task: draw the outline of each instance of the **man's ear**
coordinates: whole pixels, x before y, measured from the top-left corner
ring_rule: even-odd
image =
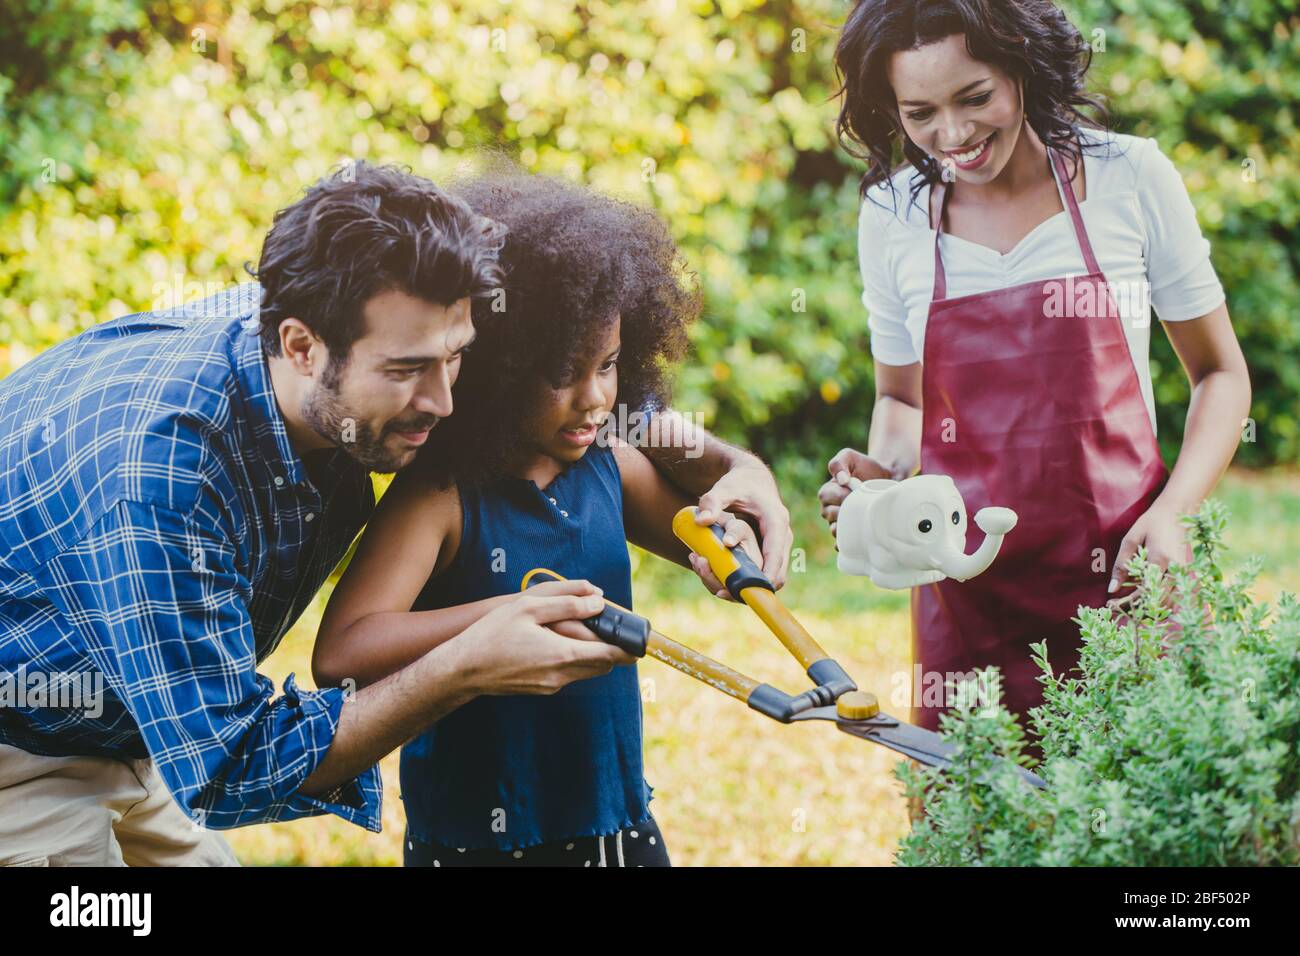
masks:
[[[289,317],[281,321],[278,331],[282,355],[299,374],[310,377],[317,368],[323,368],[328,361],[328,351],[323,342],[300,319]]]

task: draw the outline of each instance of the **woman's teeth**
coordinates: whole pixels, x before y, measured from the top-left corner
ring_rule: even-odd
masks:
[[[965,164],[977,159],[987,147],[992,136],[985,138],[978,146],[971,150],[963,153],[949,154],[956,162]]]

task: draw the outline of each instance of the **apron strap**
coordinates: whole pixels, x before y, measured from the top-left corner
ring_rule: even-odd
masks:
[[[1088,274],[1100,274],[1101,270],[1088,237],[1073,187],[1066,170],[1063,157],[1059,152],[1047,147],[1057,173],[1058,184],[1062,189]]]
[[[1088,274],[1100,274],[1101,270],[1086,232],[1073,187],[1064,165],[1064,161],[1059,152],[1048,145],[1047,149],[1058,187],[1070,216],[1076,237]],[[946,278],[940,251],[940,235],[950,191],[949,184],[941,179],[936,183],[940,191],[939,213],[935,228],[934,257],[934,284],[932,300],[946,299]]]
[[[937,301],[946,298],[946,277],[940,252],[940,234],[948,200],[949,190],[947,182],[940,178],[938,185],[940,192],[939,212],[935,226],[934,259],[934,286],[931,300]]]

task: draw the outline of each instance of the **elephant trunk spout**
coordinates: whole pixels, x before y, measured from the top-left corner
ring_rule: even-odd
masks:
[[[975,522],[985,533],[984,541],[974,553],[969,555],[956,551],[940,555],[933,566],[951,579],[965,581],[982,573],[989,567],[998,554],[1005,534],[1013,528],[1016,522],[1016,514],[1009,509],[991,507],[982,509],[975,515]]]
[[[935,567],[949,578],[960,581],[965,581],[982,573],[990,566],[1000,549],[1002,536],[987,535],[981,545],[974,553],[967,555],[959,552],[942,556],[935,562]]]

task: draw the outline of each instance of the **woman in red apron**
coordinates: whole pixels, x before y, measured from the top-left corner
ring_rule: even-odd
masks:
[[[1088,62],[1077,32],[1047,0],[1005,0],[979,6],[961,1],[863,0],[851,13],[836,53],[846,97],[839,121],[849,149],[871,166],[863,188],[889,179],[894,139],[929,186],[932,250],[900,230],[899,309],[922,254],[933,256],[933,283],[918,362],[900,365],[876,361],[877,398],[867,455],[847,448],[833,458],[819,498],[833,531],[847,476],[904,478],[915,471],[952,477],[971,516],[986,506],[1009,507],[1020,517],[989,570],[963,583],[949,579],[912,589],[913,721],[932,730],[950,702],[946,680],[992,664],[1001,669],[1003,701],[1020,719],[1042,699],[1029,645],[1044,640],[1056,672],[1077,664],[1081,636],[1074,618],[1080,605],[1099,607],[1113,596],[1128,559],[1141,544],[1161,566],[1187,558],[1179,515],[1195,510],[1228,465],[1249,408],[1249,378],[1223,303],[1200,312],[1196,297],[1165,293],[1155,303],[1163,321],[1179,305],[1196,311],[1164,324],[1194,387],[1182,449],[1172,475],[1164,466],[1124,324],[1081,214],[1075,184],[1084,187],[1081,161],[1069,171],[1063,153],[1080,157],[1079,125],[1094,125],[1076,111]],[[1015,251],[1030,272],[1033,242],[1043,242],[1044,261],[1061,262],[1061,241],[1078,251],[1063,273],[951,296],[939,234],[955,230],[963,241]],[[1072,234],[1038,229],[1055,211],[1068,219]],[[968,552],[979,545],[983,534],[972,525]],[[1174,270],[1155,249],[1149,263]],[[1122,223],[1108,224],[1107,236],[1122,236]],[[1069,308],[1062,315],[1061,290],[1068,289]],[[953,217],[954,192],[965,208]],[[1147,274],[1153,289],[1164,278]]]

